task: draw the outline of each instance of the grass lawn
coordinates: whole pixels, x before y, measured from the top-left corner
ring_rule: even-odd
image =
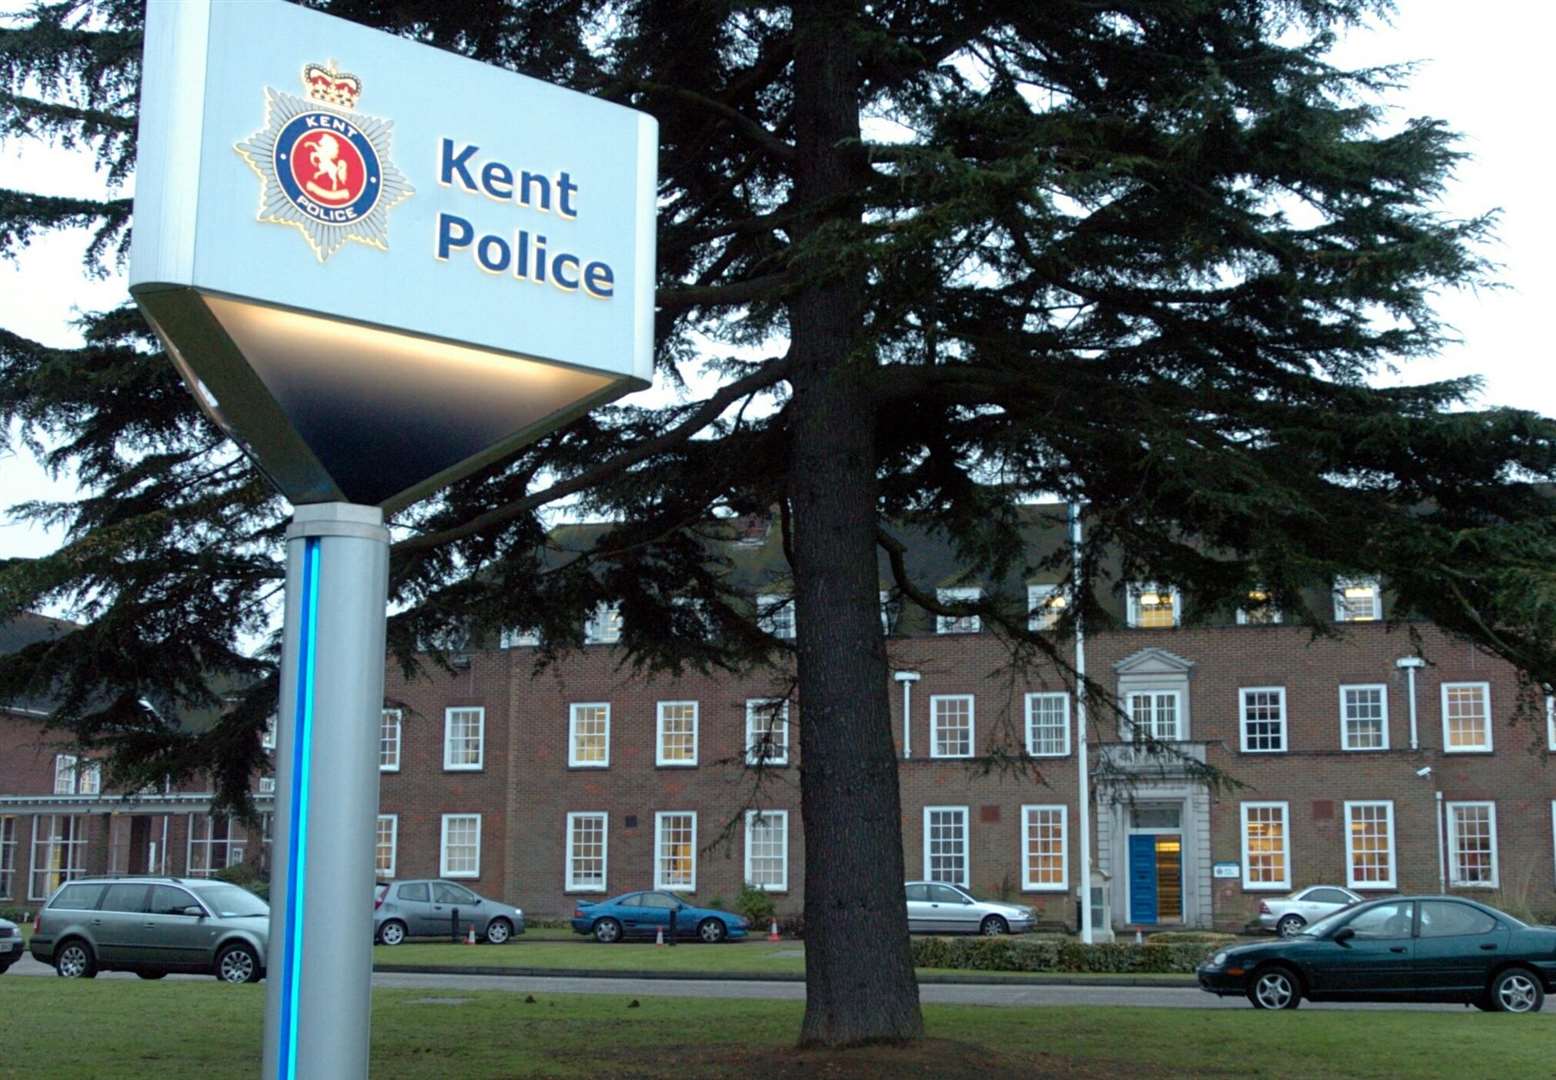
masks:
[[[712,1080],[723,1077],[856,1080],[888,1074],[970,1080],[999,1076],[1084,1078],[1205,1076],[1361,1080],[1396,1078],[1463,1080],[1467,1061],[1482,1076],[1549,1076],[1552,1020],[1472,1013],[1203,1011],[1174,1009],[925,1007],[930,1041],[907,1048],[872,1048],[835,1054],[792,1051],[802,1010],[799,1003],[539,994],[528,997],[492,991],[379,990],[374,996],[372,1073],[398,1080],[532,1077],[643,1080]],[[156,1076],[161,1080],[249,1080],[258,1066],[264,986],[228,987],[212,982],[71,981],[36,978],[0,978],[0,1015],[10,1017],[0,1071],[7,1080]]]

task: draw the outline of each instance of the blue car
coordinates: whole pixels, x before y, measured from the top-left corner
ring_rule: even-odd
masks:
[[[655,939],[662,931],[667,938],[694,939],[711,944],[745,937],[750,922],[742,916],[721,910],[699,907],[673,894],[661,892],[633,892],[590,904],[581,902],[576,905],[571,924],[575,933],[592,936],[601,943],[614,943],[632,938]]]

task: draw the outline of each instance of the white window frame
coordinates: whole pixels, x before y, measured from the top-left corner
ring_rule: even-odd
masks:
[[[86,816],[73,814],[35,814],[32,820],[32,830],[27,888],[29,901],[45,901],[58,886],[85,876],[84,862],[87,839],[84,835]],[[49,853],[56,845],[52,827],[57,819],[64,823],[57,845],[61,852],[61,865],[57,868],[50,865]],[[40,821],[47,822],[49,833],[42,838],[43,854],[40,858],[38,829]],[[36,888],[40,879],[46,883],[49,877],[57,872],[59,876],[55,884],[40,891]]]
[[[565,859],[564,869],[565,893],[605,893],[608,887],[608,831],[609,813],[602,811],[569,812],[566,816]],[[600,848],[600,874],[597,882],[578,876],[575,871],[575,826],[583,821],[595,821],[599,822]]]
[[[698,854],[697,847],[697,811],[660,811],[655,814],[654,863],[654,890],[659,891],[695,894],[697,885]],[[689,881],[669,883],[663,873],[664,865],[663,850],[665,821],[670,818],[689,818],[691,838],[689,855],[690,863]]]
[[[1292,890],[1290,815],[1288,801],[1247,801],[1240,804],[1240,840],[1242,867],[1242,888],[1246,891],[1286,892]],[[1254,880],[1251,874],[1251,854],[1249,840],[1250,811],[1279,809],[1281,836],[1281,867],[1283,875],[1279,880],[1269,881]]]
[[[1440,704],[1444,753],[1486,753],[1493,751],[1493,725],[1489,682],[1481,681],[1443,682],[1440,687]],[[1473,746],[1451,746],[1450,741],[1449,704],[1450,689],[1479,688],[1483,714],[1484,742]]]
[[[1027,590],[1028,618],[1028,629],[1032,631],[1049,630],[1054,629],[1068,604],[1068,597],[1063,585],[1057,584],[1028,585]]]
[[[936,759],[963,759],[976,756],[976,699],[974,694],[945,694],[930,696],[929,702],[930,714],[930,757]],[[967,733],[966,752],[954,753],[942,752],[940,735],[942,719],[939,710],[940,703],[965,701],[967,706]]]
[[[568,745],[568,764],[570,768],[591,769],[604,769],[610,767],[611,747],[611,705],[607,702],[578,702],[569,704]],[[579,756],[579,732],[580,710],[603,710],[604,728],[603,738],[604,748],[602,760],[588,760]]]
[[[499,634],[499,649],[507,650],[519,647],[534,647],[540,645],[540,635],[538,630],[527,629],[504,628]]]
[[[1281,609],[1272,603],[1265,603],[1252,608],[1239,606],[1235,614],[1235,625],[1280,625],[1283,621]],[[1260,597],[1269,597],[1263,588],[1251,590],[1247,596],[1251,600]],[[1259,618],[1251,617],[1254,610],[1259,612]]]
[[[1071,723],[1070,694],[1062,692],[1030,692],[1024,696],[1025,741],[1027,754],[1032,757],[1051,757],[1058,758],[1070,756],[1071,750]],[[1033,716],[1035,707],[1041,700],[1050,702],[1056,699],[1062,704],[1061,714],[1062,749],[1055,751],[1049,750],[1039,751],[1037,741],[1034,736]]]
[[[0,899],[15,900],[16,881],[18,865],[17,815],[0,815]]]
[[[1335,622],[1374,622],[1382,620],[1383,610],[1380,579],[1376,577],[1363,577],[1359,578],[1336,578],[1333,584],[1333,610]],[[1366,589],[1370,594],[1371,614],[1367,616],[1353,614],[1347,595],[1347,591]]]
[[[77,772],[78,756],[70,754],[56,753],[54,762],[53,795],[72,795],[77,793]]]
[[[1241,752],[1253,754],[1274,754],[1287,753],[1290,749],[1290,743],[1286,691],[1284,686],[1239,687],[1239,744]],[[1277,695],[1279,707],[1279,728],[1280,746],[1276,748],[1254,748],[1250,746],[1248,726],[1249,722],[1248,709],[1249,695],[1273,693]]]
[[[620,603],[601,603],[585,622],[584,627],[585,644],[613,644],[620,641],[623,625]]]
[[[450,879],[478,879],[480,875],[483,822],[483,815],[476,813],[445,813],[440,817],[439,876]],[[452,870],[449,861],[449,830],[451,822],[474,819],[475,825],[475,843],[474,870]]]
[[[261,734],[261,748],[274,751],[277,745],[277,727],[278,719],[277,715],[271,715],[266,721]]]
[[[745,763],[749,766],[786,766],[789,762],[790,739],[789,702],[783,699],[775,716],[770,707],[780,699],[746,699]],[[758,725],[764,719],[768,721],[765,730],[768,737],[765,744],[775,752],[767,754],[762,753],[760,736],[765,732]]]
[[[894,619],[891,602],[892,590],[879,590],[879,604],[882,632],[886,636],[892,635]],[[900,608],[896,617],[900,618]]]
[[[186,872],[189,877],[208,878],[229,867],[244,862],[247,837],[246,830],[230,815],[223,816],[207,813],[191,813],[187,815],[186,844]],[[197,848],[204,849],[204,866],[198,870],[195,866],[194,856]],[[214,835],[217,821],[225,819],[225,833],[219,840]],[[196,822],[203,822],[203,834],[197,838]],[[216,855],[220,849],[221,859],[219,866]]]
[[[924,806],[922,814],[923,828],[922,832],[923,880],[958,885],[964,888],[969,887],[970,867],[969,807],[964,806]],[[934,876],[932,872],[931,847],[931,820],[934,813],[949,813],[960,816],[960,851],[961,879],[949,881]]]
[[[399,772],[401,767],[403,720],[403,710],[396,708],[383,708],[381,712],[379,749],[380,753],[379,772]],[[392,718],[392,756],[386,753],[386,746],[390,741],[387,737],[391,729]]]
[[[1500,877],[1499,842],[1495,802],[1484,800],[1447,801],[1444,808],[1447,819],[1447,866],[1448,884],[1453,888],[1493,890],[1499,888]],[[1468,881],[1461,879],[1459,872],[1459,852],[1460,828],[1456,811],[1465,808],[1483,808],[1487,810],[1487,826],[1489,830],[1490,850],[1490,879],[1486,881]]]
[[[484,730],[485,710],[484,706],[456,706],[445,708],[445,724],[443,766],[444,771],[480,771],[484,769]],[[452,755],[453,746],[452,741],[454,717],[456,713],[475,713],[477,722],[476,749],[476,761],[472,763],[454,763]]]
[[[1063,804],[1030,804],[1021,806],[1021,858],[1023,891],[1068,893],[1069,884],[1069,859],[1068,806]],[[1032,816],[1034,812],[1055,812],[1059,815],[1061,880],[1057,882],[1040,882],[1032,875],[1031,846]]]
[[[981,616],[976,614],[961,616],[949,616],[936,614],[936,634],[975,634],[981,632]],[[944,605],[963,603],[975,603],[982,599],[982,590],[978,587],[938,588],[936,592],[938,602]]]
[[[758,625],[766,633],[783,640],[794,640],[796,632],[794,600],[792,594],[761,594],[756,597]]]
[[[62,753],[55,756],[54,780],[54,795],[101,795],[102,762],[91,759]]]
[[[699,765],[700,745],[700,703],[695,700],[659,701],[656,706],[656,737],[655,741],[656,759],[656,766],[671,768],[690,768]],[[666,708],[688,706],[691,710],[691,755],[689,759],[670,759],[665,756],[666,718]]]
[[[1340,733],[1342,750],[1350,752],[1372,752],[1388,750],[1390,746],[1389,729],[1389,702],[1388,685],[1384,683],[1370,683],[1368,684],[1341,684],[1338,689]],[[1375,690],[1379,692],[1381,708],[1381,745],[1376,747],[1352,746],[1348,726],[1348,711],[1347,692],[1355,690]]]
[[[259,777],[257,787],[257,794],[262,795],[274,795],[276,791],[276,779],[274,775],[263,775]]]
[[[1346,800],[1344,804],[1344,828],[1347,886],[1354,891],[1384,891],[1397,889],[1398,867],[1394,804],[1392,800]],[[1352,815],[1357,808],[1385,806],[1388,832],[1389,877],[1382,881],[1359,881],[1355,874],[1355,850],[1353,846],[1354,837]]]
[[[1545,695],[1548,738],[1548,750],[1556,753],[1556,695]]]
[[[1131,742],[1135,738],[1134,703],[1138,698],[1147,697],[1152,699],[1152,737],[1161,742],[1180,742],[1188,740],[1189,734],[1186,728],[1184,709],[1184,692],[1177,689],[1158,689],[1129,690],[1125,696],[1126,715],[1124,719],[1126,725],[1125,732]],[[1172,696],[1174,701],[1175,738],[1165,739],[1155,734],[1157,706],[1156,699],[1162,696]]]
[[[381,814],[377,815],[375,831],[375,874],[390,881],[396,877],[397,863],[398,814]],[[382,828],[386,822],[389,826],[388,847],[388,869],[378,867],[378,854],[384,848]]]
[[[789,846],[788,815],[787,810],[764,810],[750,809],[745,812],[745,831],[744,882],[748,887],[759,891],[780,893],[788,891]],[[753,881],[753,847],[752,838],[753,826],[758,819],[779,822],[781,834],[781,877],[777,883],[757,883]]]
[[[1145,627],[1141,625],[1141,596],[1147,592],[1159,595],[1166,590],[1171,602],[1172,612],[1171,629],[1181,625],[1182,609],[1181,591],[1175,586],[1164,587],[1154,582],[1132,582],[1127,589],[1127,625],[1132,628],[1151,629],[1166,629],[1170,627]]]

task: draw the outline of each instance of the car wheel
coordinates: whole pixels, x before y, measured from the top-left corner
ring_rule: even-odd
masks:
[[[84,942],[78,939],[69,939],[56,950],[54,965],[59,976],[67,978],[93,978],[97,972],[95,958],[90,947]]]
[[[596,940],[601,943],[608,944],[620,941],[622,937],[622,925],[614,918],[603,918],[594,923],[593,932]]]
[[[235,943],[223,948],[217,958],[215,968],[216,977],[221,981],[231,984],[255,983],[261,977],[257,955],[247,944]]]
[[[506,943],[512,935],[512,924],[505,918],[494,918],[488,923],[485,936],[488,943],[495,945],[500,945]]]
[[[136,972],[139,978],[146,980],[159,980],[165,977],[168,972],[162,971],[156,971],[140,970]]]
[[[1306,925],[1306,921],[1301,915],[1289,914],[1280,919],[1276,926],[1277,933],[1280,937],[1287,938],[1294,936]]]
[[[1524,968],[1513,968],[1502,972],[1493,981],[1490,995],[1493,1006],[1499,1011],[1514,1013],[1527,1013],[1539,1011],[1543,1007],[1544,993],[1539,980],[1534,974]]]
[[[698,936],[704,943],[715,944],[722,942],[727,937],[727,929],[722,921],[713,918],[709,918],[702,921],[698,927]]]
[[[406,936],[406,926],[397,920],[389,920],[382,925],[379,932],[379,940],[381,944],[388,946],[396,946],[402,943]]]
[[[1300,986],[1294,973],[1288,967],[1272,966],[1257,971],[1248,986],[1247,995],[1254,1007],[1262,1009],[1296,1009],[1301,1000]]]
[[[996,936],[1009,934],[1008,922],[1002,917],[995,915],[990,915],[985,918],[980,925],[980,933],[985,936]]]

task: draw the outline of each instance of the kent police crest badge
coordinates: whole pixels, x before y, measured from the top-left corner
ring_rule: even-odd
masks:
[[[363,86],[358,76],[332,70],[331,66],[307,65],[301,73],[307,99],[266,86],[266,127],[234,147],[261,178],[258,220],[296,227],[303,234],[321,264],[350,240],[383,250],[388,250],[387,212],[415,192],[405,177],[389,159],[393,123],[354,111]]]

